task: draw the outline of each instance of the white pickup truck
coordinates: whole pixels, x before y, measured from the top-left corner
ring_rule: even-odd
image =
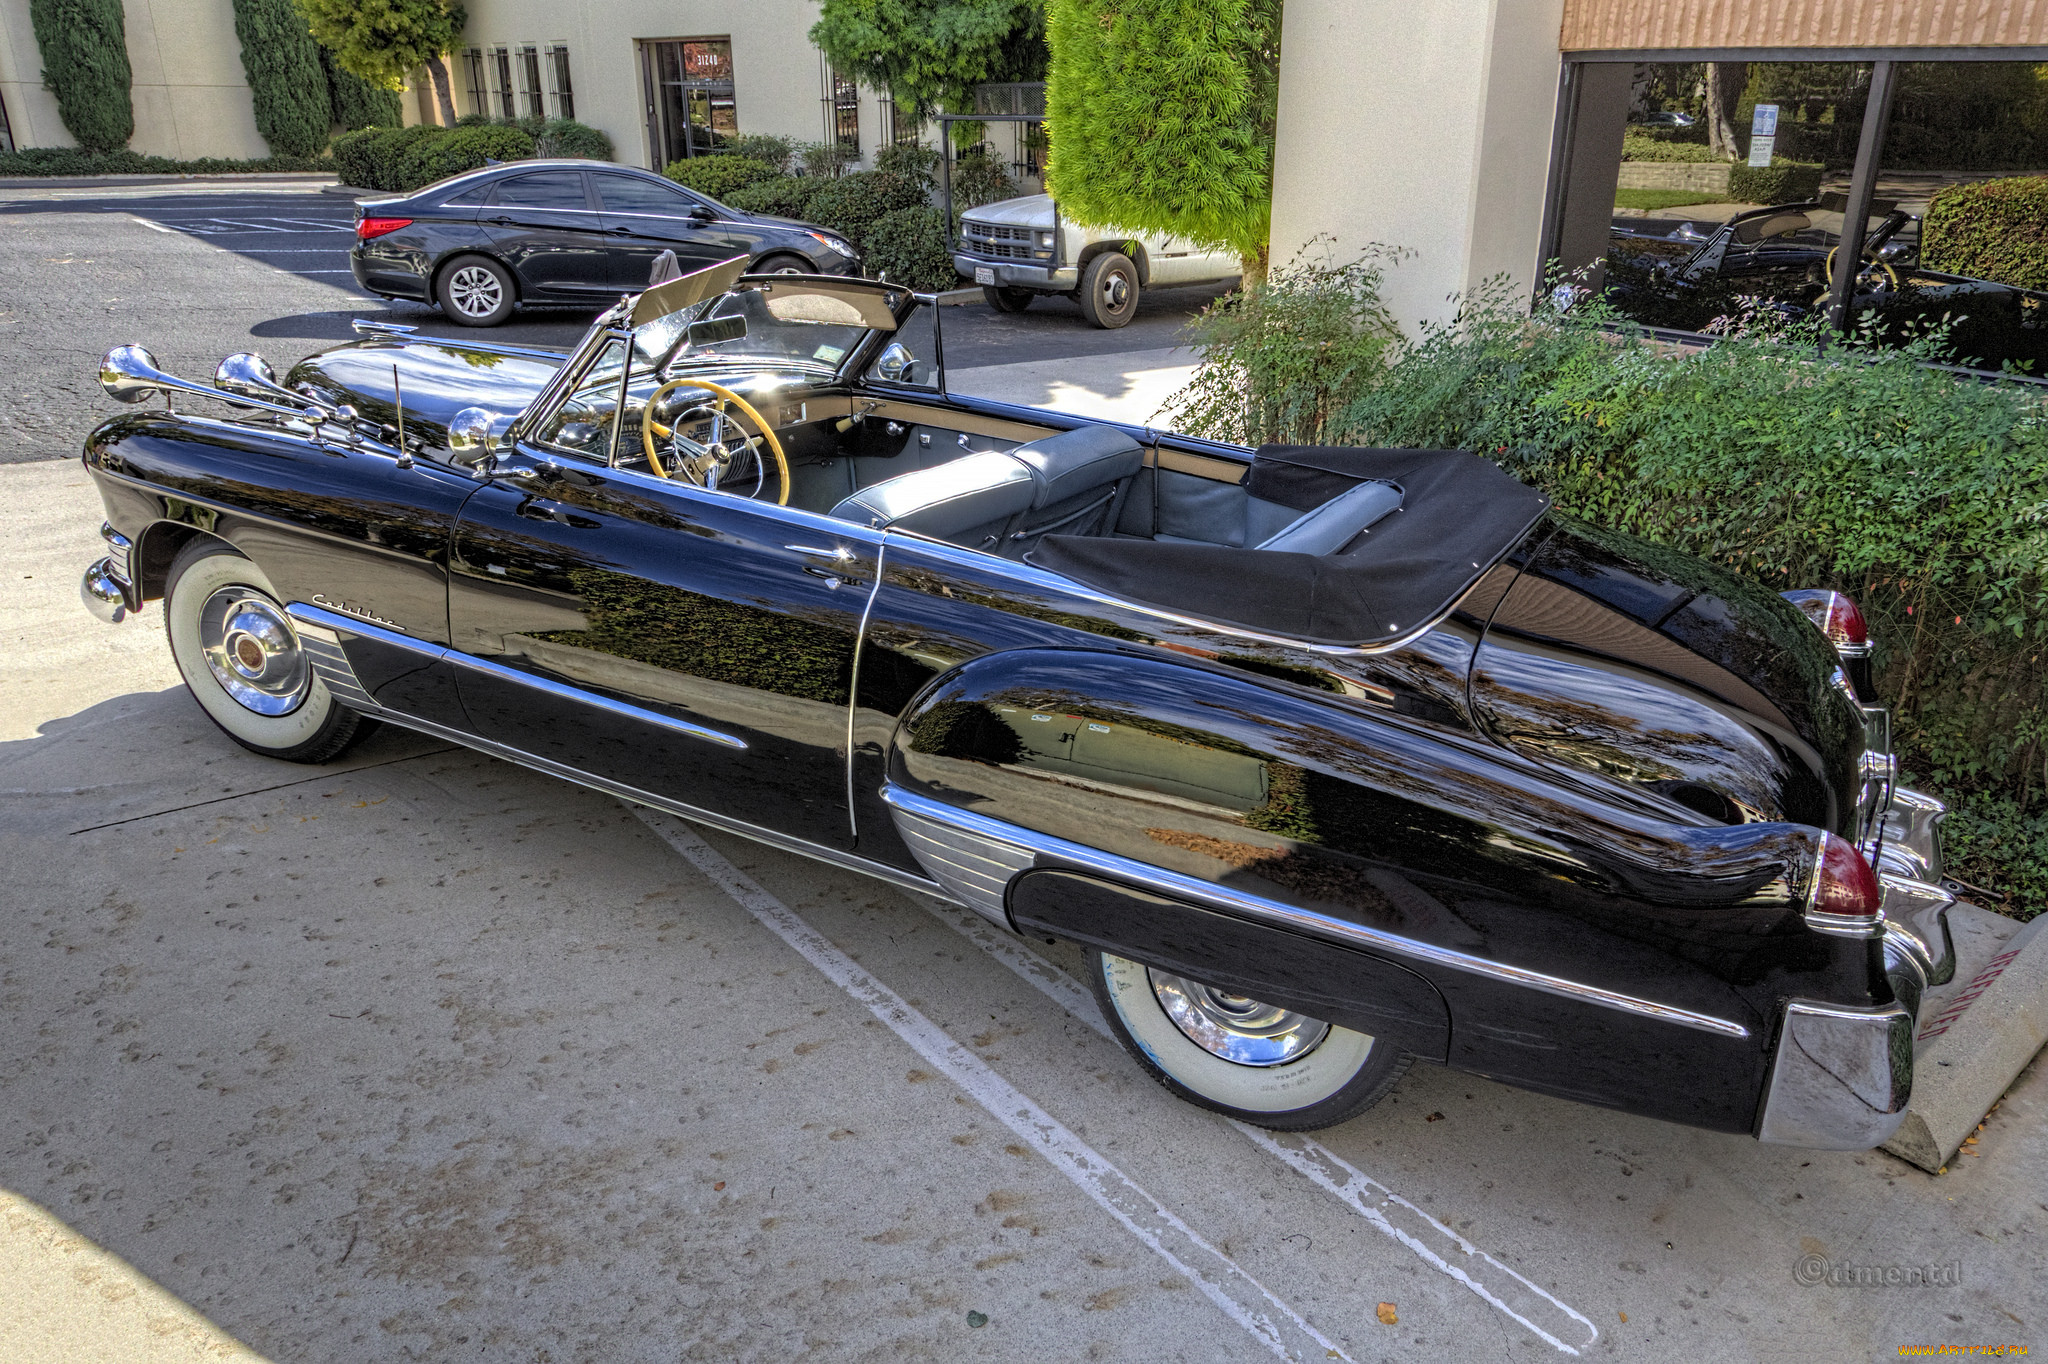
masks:
[[[1050,195],[1037,194],[981,206],[965,212],[953,257],[957,271],[982,286],[990,306],[1005,312],[1022,312],[1040,294],[1072,297],[1090,324],[1104,329],[1125,326],[1134,316],[1143,289],[1231,281],[1239,277],[1241,265],[1234,255],[1195,245],[1185,239],[1094,228],[1063,219]]]

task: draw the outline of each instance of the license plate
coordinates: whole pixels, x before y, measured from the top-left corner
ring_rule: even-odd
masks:
[[[991,267],[976,267],[974,271],[974,282],[978,285],[992,285],[996,284],[995,273]]]

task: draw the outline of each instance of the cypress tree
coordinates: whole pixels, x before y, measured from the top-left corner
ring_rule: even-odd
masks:
[[[30,0],[32,28],[43,60],[43,81],[56,97],[62,122],[80,147],[88,151],[107,152],[124,148],[133,132],[132,73],[125,47],[125,29],[121,0]]]
[[[1084,223],[1181,236],[1235,251],[1244,263],[1247,283],[1263,278],[1268,248],[1280,37],[1281,0],[1048,0],[1047,132],[1051,150],[1046,179],[1063,212]]]
[[[320,60],[326,72],[334,122],[340,125],[344,131],[354,131],[369,127],[400,127],[403,121],[400,93],[372,85],[340,65],[328,48],[320,47]]]
[[[241,47],[241,58],[252,97],[257,128],[275,155],[311,157],[318,154],[326,145],[332,119],[327,80],[307,23],[290,0],[234,0],[235,28]]]

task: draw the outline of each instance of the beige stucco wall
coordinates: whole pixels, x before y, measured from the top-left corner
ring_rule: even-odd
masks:
[[[59,116],[55,99],[42,85],[42,65],[30,18],[29,0],[0,0],[0,99],[4,99],[13,137],[18,147],[64,147],[74,145]]]
[[[468,25],[461,47],[568,44],[577,119],[607,132],[621,161],[652,165],[637,40],[729,37],[732,44],[736,113],[740,130],[816,142],[824,136],[820,57],[806,35],[819,16],[816,0],[752,0],[740,6],[715,0],[618,0],[602,5],[562,3],[558,0],[469,0]],[[872,91],[862,90],[860,120],[864,155],[886,142],[882,112]],[[469,113],[466,73],[457,59],[454,69],[458,107]]]
[[[1560,65],[1557,43],[1563,0],[1415,0],[1407,5],[1360,4],[1353,0],[1289,0],[1284,13],[1272,239],[1274,263],[1281,266],[1309,243],[1343,261],[1374,241],[1419,252],[1391,270],[1385,300],[1404,327],[1451,316],[1453,297],[1502,272],[1526,287],[1535,282]]]

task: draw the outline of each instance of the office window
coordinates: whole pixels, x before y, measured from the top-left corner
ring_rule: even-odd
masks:
[[[518,51],[519,65],[520,91],[524,114],[532,117],[541,118],[546,116],[539,49],[532,45],[524,45]]]
[[[568,48],[565,42],[550,44],[546,52],[550,103],[553,116],[564,119],[575,118]]]
[[[517,117],[513,79],[511,55],[508,48],[498,46],[492,53],[494,84],[499,116],[509,119]]]
[[[660,167],[678,159],[707,154],[737,134],[734,73],[730,38],[716,38],[657,41],[642,43],[643,77],[648,94],[650,143]]]
[[[463,53],[463,68],[467,77],[468,112],[488,116],[490,112],[484,55],[480,48],[470,48]]]
[[[856,83],[825,62],[823,67],[825,82],[824,100],[825,122],[825,140],[837,145],[846,161],[858,161],[861,151],[859,127],[858,88]]]

